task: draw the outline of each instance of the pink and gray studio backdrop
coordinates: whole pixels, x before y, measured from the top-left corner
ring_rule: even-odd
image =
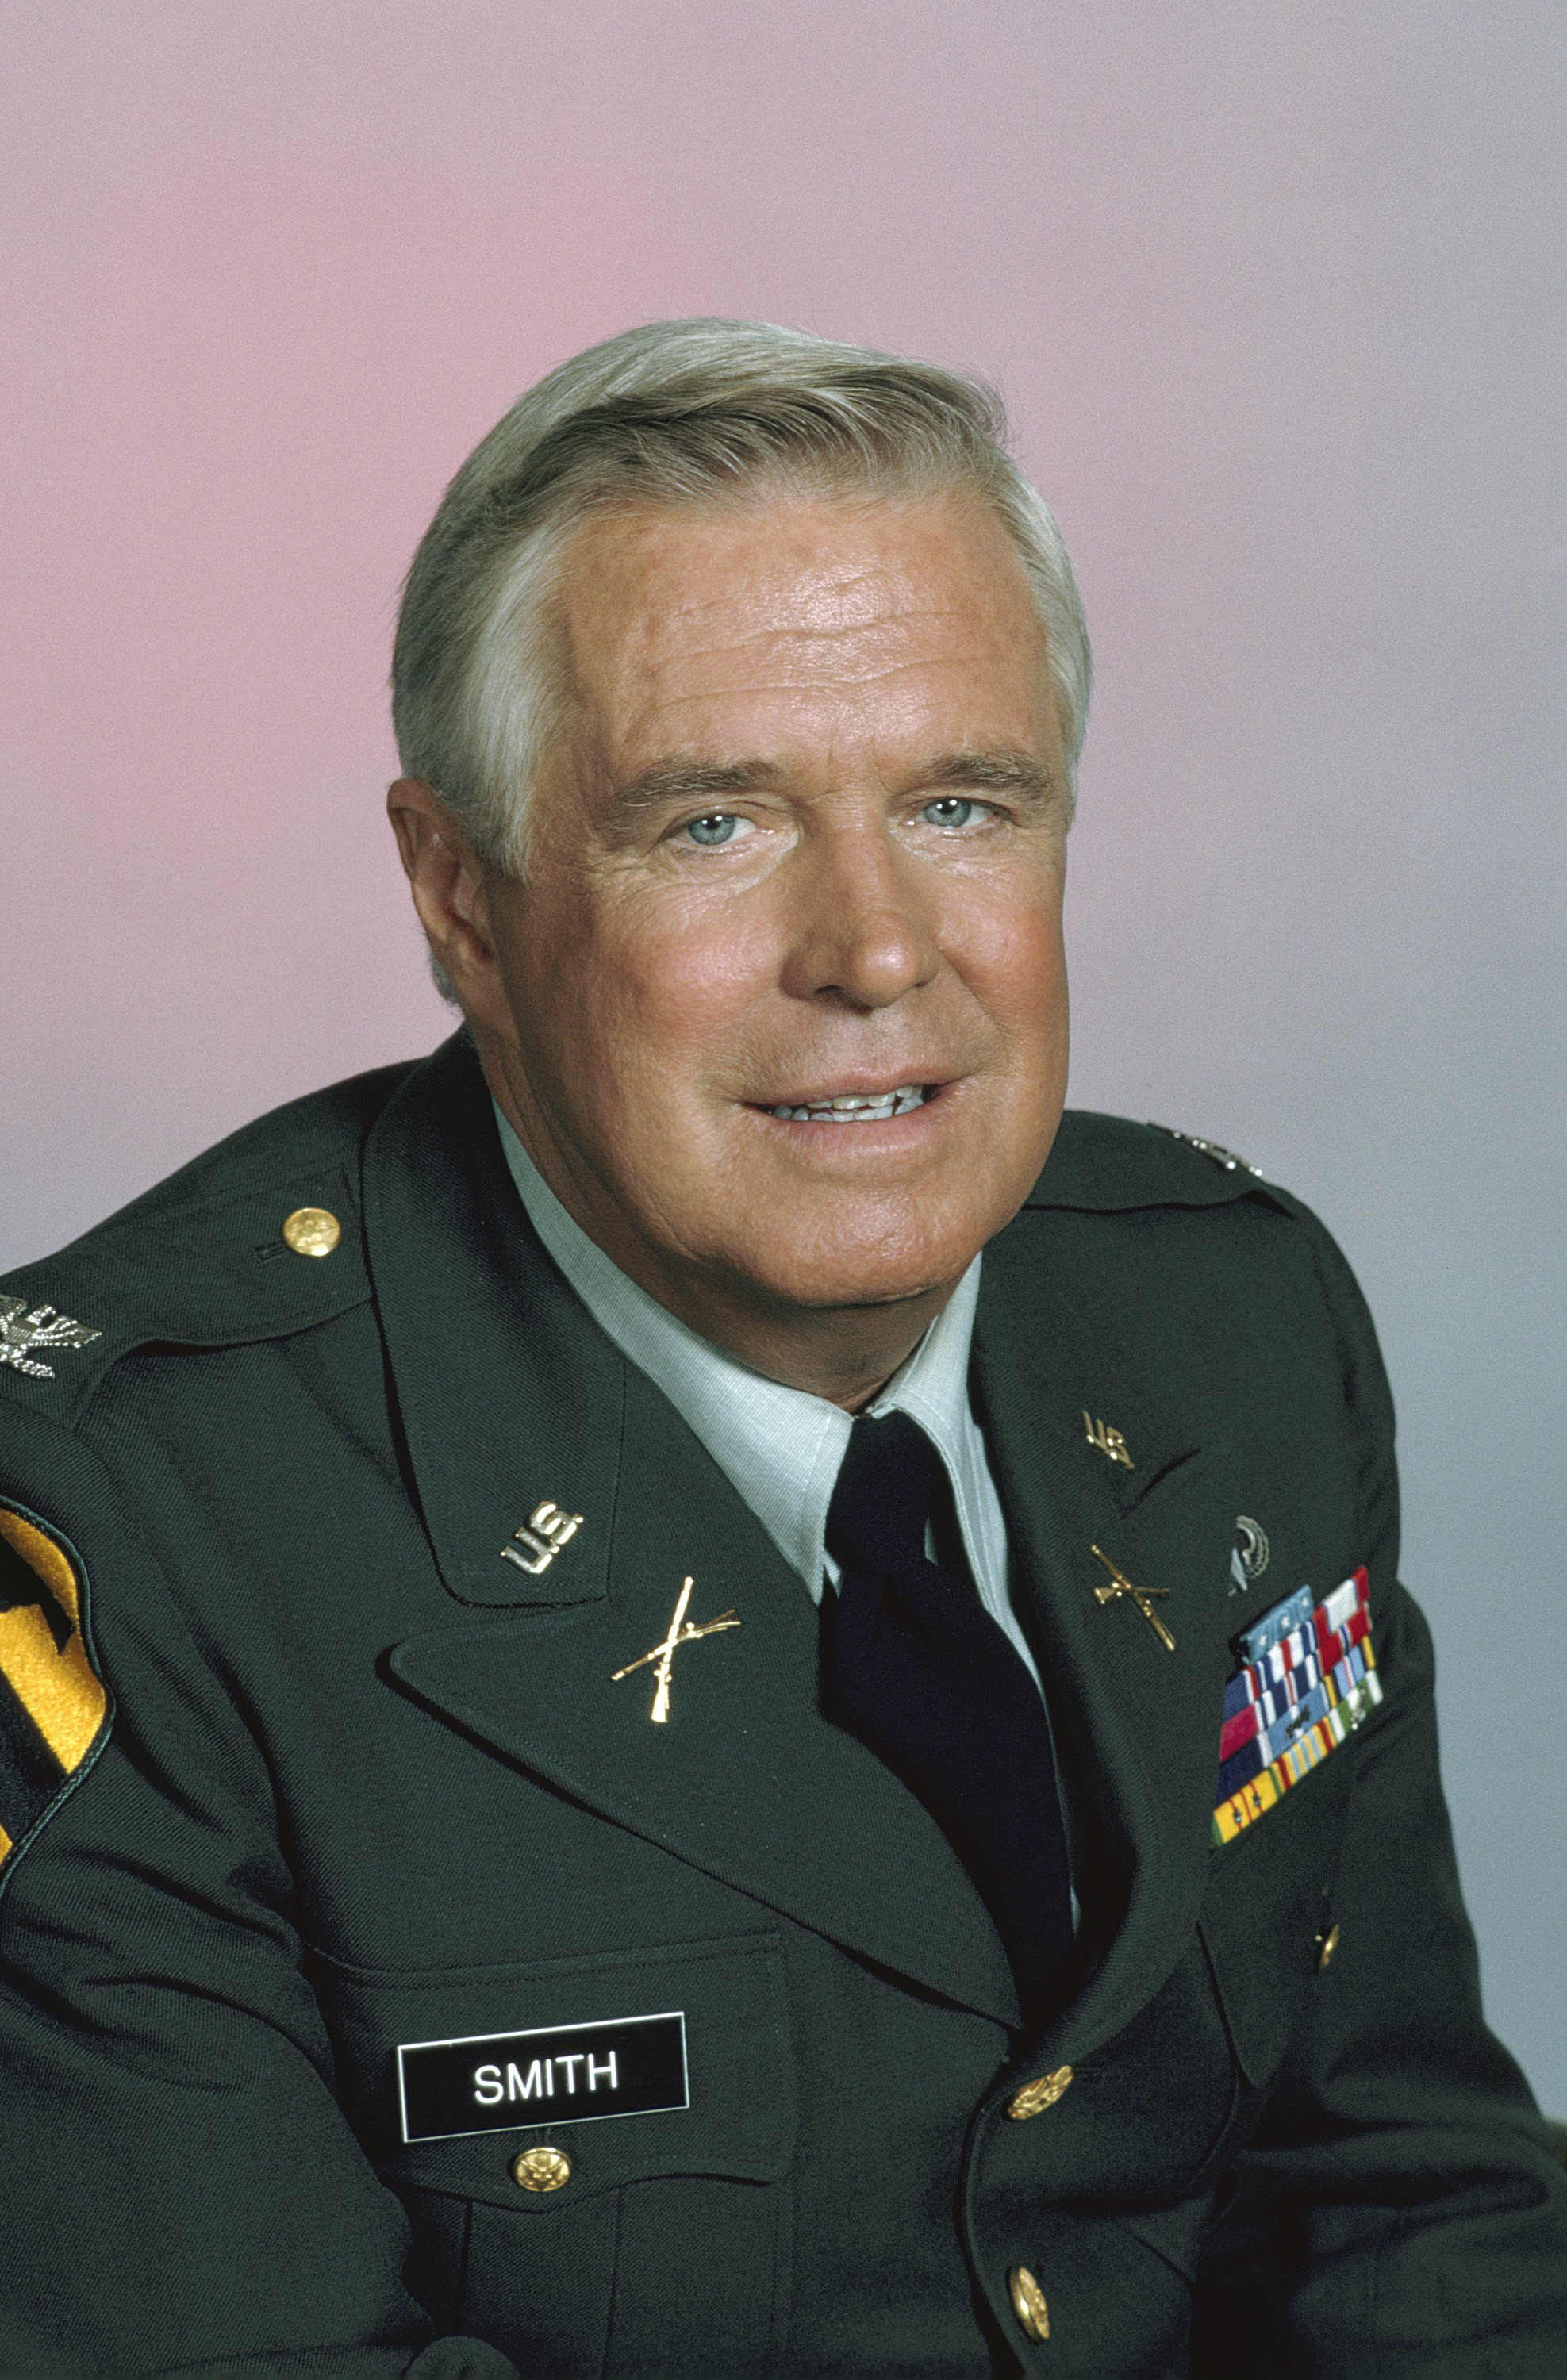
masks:
[[[428,982],[380,805],[394,763],[383,691],[398,578],[447,476],[516,391],[567,353],[633,322],[698,311],[761,316],[976,366],[1004,387],[1026,460],[1059,511],[1083,584],[1099,672],[1070,886],[1077,1101],[1171,1123],[1237,1148],[1317,1204],[1355,1263],[1381,1325],[1402,1415],[1408,1575],[1434,1621],[1450,1792],[1492,2014],[1554,2112],[1567,2117],[1567,1819],[1563,1748],[1562,865],[1567,15],[1555,0],[8,0],[0,19],[4,773],[0,1264],[57,1245],[245,1118],[329,1078],[431,1047],[448,1022]]]

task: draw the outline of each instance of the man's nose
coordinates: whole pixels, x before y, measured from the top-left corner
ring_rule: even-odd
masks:
[[[795,998],[834,998],[857,1010],[887,1007],[931,978],[940,964],[933,891],[918,860],[899,848],[886,824],[867,822],[823,832],[800,854],[790,890],[793,905],[783,988]]]

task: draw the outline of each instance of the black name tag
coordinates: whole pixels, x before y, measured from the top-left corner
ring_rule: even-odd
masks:
[[[683,2011],[601,2022],[400,2046],[397,2054],[403,2140],[411,2143],[492,2131],[683,2109],[689,2104]]]

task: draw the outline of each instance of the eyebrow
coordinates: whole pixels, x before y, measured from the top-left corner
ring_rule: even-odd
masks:
[[[633,811],[754,790],[782,782],[785,772],[778,763],[759,759],[739,760],[672,759],[655,762],[615,791],[615,807]]]
[[[940,785],[1014,793],[1028,798],[1044,798],[1054,789],[1051,772],[1026,752],[1013,747],[990,750],[962,750],[938,755],[919,771],[915,786]]]
[[[781,763],[759,758],[743,759],[670,759],[654,762],[615,791],[615,808],[631,812],[752,791],[784,783],[789,773]],[[1046,799],[1053,790],[1052,775],[1027,753],[1013,747],[983,750],[956,750],[935,755],[920,764],[900,791],[906,793],[938,785],[1013,793],[1027,799]]]

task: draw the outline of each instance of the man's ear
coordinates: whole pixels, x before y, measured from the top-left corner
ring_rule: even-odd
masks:
[[[504,1025],[508,1014],[489,925],[484,870],[458,820],[425,781],[403,778],[389,787],[387,808],[414,902],[433,956],[468,1016],[476,1023]]]

